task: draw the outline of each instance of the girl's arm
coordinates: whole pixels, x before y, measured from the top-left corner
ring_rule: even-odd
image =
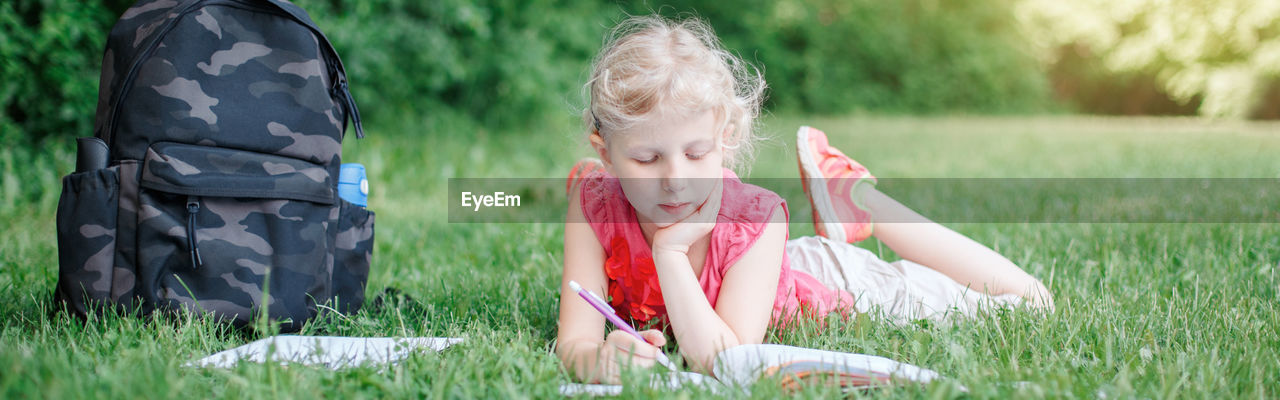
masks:
[[[652,365],[658,349],[617,330],[604,339],[605,318],[569,288],[568,281],[574,280],[584,288],[599,294],[606,293],[606,279],[603,269],[605,254],[603,249],[581,211],[579,189],[575,187],[569,197],[570,201],[564,236],[564,265],[561,285],[560,304],[556,351],[563,364],[579,379],[585,382],[616,382],[619,370],[618,362],[601,362],[601,360],[617,360],[621,357],[640,367]],[[666,342],[660,332],[650,330],[642,332],[646,339],[660,346]]]
[[[775,210],[763,234],[725,276],[715,309],[710,306],[693,271],[687,254],[689,245],[682,246],[658,239],[655,234],[654,259],[669,319],[682,353],[698,372],[712,372],[715,357],[720,351],[742,344],[761,343],[771,317],[780,273],[787,232],[784,213],[780,205]],[[680,226],[689,222],[682,222],[659,230],[680,229],[692,229]]]

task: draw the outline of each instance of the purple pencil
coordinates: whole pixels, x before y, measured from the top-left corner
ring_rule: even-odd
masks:
[[[583,288],[575,281],[570,280],[569,283],[570,288],[591,305],[607,319],[618,328],[644,342],[649,343],[633,328],[627,323],[617,316],[616,311],[601,298],[589,290]],[[675,366],[663,352],[659,351],[656,358],[660,364],[674,371],[678,369]]]

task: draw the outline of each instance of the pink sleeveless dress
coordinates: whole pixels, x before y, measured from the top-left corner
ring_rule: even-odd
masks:
[[[617,179],[602,171],[597,171],[584,176],[581,183],[581,203],[583,213],[605,251],[606,259],[604,267],[608,280],[608,295],[611,304],[622,318],[629,318],[643,326],[665,326],[666,310],[649,246],[644,237],[634,210],[626,198]],[[710,246],[698,281],[710,305],[715,308],[724,277],[733,266],[752,246],[763,233],[773,211],[781,204],[784,213],[788,213],[784,199],[776,194],[760,187],[743,183],[732,171],[725,169],[722,201],[717,224],[712,230]],[[855,302],[848,292],[827,287],[810,275],[790,268],[789,260],[784,252],[772,315],[774,323],[784,325],[797,315],[822,318],[834,310],[848,310]]]

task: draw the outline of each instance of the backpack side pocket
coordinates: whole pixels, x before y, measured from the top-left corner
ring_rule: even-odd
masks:
[[[55,298],[82,316],[110,299],[113,279],[113,269],[117,244],[117,222],[120,185],[119,166],[76,173],[65,176],[56,216],[59,266],[59,278],[55,290]]]
[[[334,253],[333,283],[335,308],[345,314],[357,312],[364,301],[365,291],[370,270],[374,239],[374,229],[375,213],[363,207],[341,200],[337,234],[335,240]]]

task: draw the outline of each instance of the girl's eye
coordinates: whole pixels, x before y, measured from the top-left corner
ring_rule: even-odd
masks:
[[[689,159],[693,160],[697,160],[701,159],[706,156],[707,153],[703,152],[705,153],[687,153],[686,155]]]
[[[635,161],[641,164],[649,164],[654,162],[659,158],[655,155],[647,159],[635,159]]]

